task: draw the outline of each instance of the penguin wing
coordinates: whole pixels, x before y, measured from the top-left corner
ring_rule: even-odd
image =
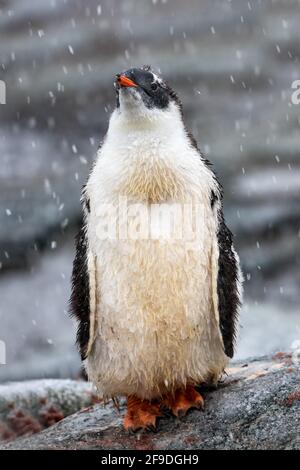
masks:
[[[77,342],[82,360],[86,359],[91,349],[95,338],[96,324],[96,261],[94,256],[89,247],[87,233],[87,226],[86,222],[89,212],[89,202],[84,193],[82,199],[84,206],[84,217],[82,221],[81,226],[76,238],[76,252],[73,264],[72,277],[72,286],[70,302],[71,315],[75,317],[78,321],[77,338]]]
[[[213,199],[214,205],[213,209],[216,217],[217,225],[217,231],[215,239],[213,240],[212,259],[212,274],[213,302],[215,315],[219,325],[220,331],[223,341],[225,353],[229,358],[233,357],[238,315],[241,302],[242,289],[241,287],[242,277],[239,264],[239,259],[233,245],[232,234],[224,220],[223,212],[221,202]]]

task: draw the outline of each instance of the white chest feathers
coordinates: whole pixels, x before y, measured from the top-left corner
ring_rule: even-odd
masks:
[[[86,364],[89,376],[96,384],[101,395],[106,396],[137,394],[143,398],[153,398],[188,382],[200,382],[209,378],[217,378],[226,365],[227,359],[224,353],[214,302],[215,283],[213,277],[217,253],[216,242],[217,222],[210,203],[212,190],[218,191],[213,175],[190,144],[176,110],[163,120],[158,115],[156,120],[129,125],[116,111],[112,118],[107,136],[87,185],[86,192],[90,202],[90,213],[87,217],[87,232],[90,257],[94,260],[95,271],[92,284],[95,288],[93,307],[91,311],[93,342]]]

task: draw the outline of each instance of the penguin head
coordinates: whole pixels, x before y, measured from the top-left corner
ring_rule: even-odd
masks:
[[[152,119],[159,114],[170,111],[170,108],[177,108],[180,113],[182,108],[180,101],[177,95],[163,79],[153,72],[150,66],[144,66],[140,68],[131,68],[123,72],[116,75],[115,87],[117,94],[117,107],[121,113],[130,113],[138,118],[145,117]]]

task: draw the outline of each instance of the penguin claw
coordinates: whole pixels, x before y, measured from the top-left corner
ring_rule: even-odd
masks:
[[[185,415],[186,415],[187,411],[188,410],[183,409],[179,409],[177,412],[176,417],[180,422]]]
[[[191,385],[187,385],[186,389],[178,389],[173,393],[166,396],[160,403],[157,401],[152,402],[147,400],[142,400],[134,396],[128,397],[127,406],[127,412],[124,418],[124,428],[132,435],[136,434],[139,431],[144,431],[157,432],[156,423],[158,418],[170,417],[172,414],[179,420],[181,420],[191,408],[204,409],[204,400],[200,393]]]
[[[185,389],[176,390],[174,394],[170,394],[165,398],[164,403],[171,411],[173,415],[180,419],[185,416],[188,411],[192,408],[204,409],[204,400],[200,393],[196,391],[192,385],[188,385]]]
[[[132,428],[125,428],[125,429],[129,436],[135,436],[137,433],[139,431]]]
[[[124,419],[124,426],[126,430],[131,431],[137,431],[142,429],[154,431],[155,427],[157,418],[162,416],[159,405],[158,403],[153,403],[147,400],[141,400],[134,396],[130,396],[132,397],[128,397],[127,408],[127,412]]]
[[[155,433],[157,433],[157,427],[154,425],[148,425],[145,429],[148,431]]]
[[[162,414],[162,417],[168,418],[172,416],[172,411],[164,404],[163,403],[160,407],[160,410]]]

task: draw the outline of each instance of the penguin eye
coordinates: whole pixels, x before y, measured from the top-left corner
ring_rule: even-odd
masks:
[[[151,85],[151,89],[152,91],[156,91],[158,88],[158,87],[157,83],[153,82]]]

